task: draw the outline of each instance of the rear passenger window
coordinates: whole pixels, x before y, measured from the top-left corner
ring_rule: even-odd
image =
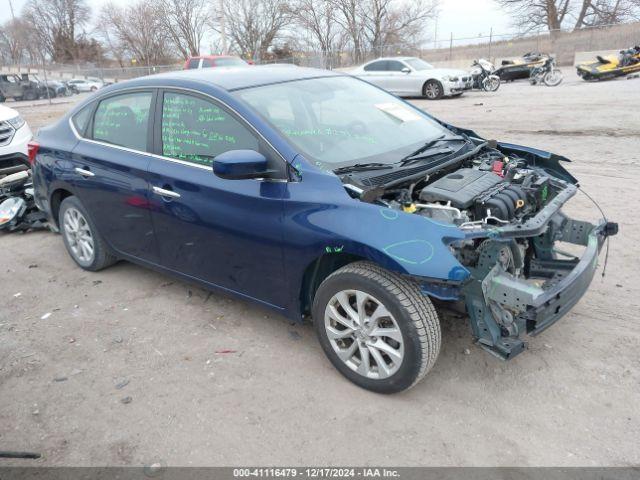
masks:
[[[197,69],[200,61],[200,58],[193,58],[189,60],[187,67],[189,69]]]
[[[212,165],[214,157],[221,153],[231,150],[244,149],[259,150],[259,141],[249,130],[226,111],[212,102],[194,96],[175,93],[165,93],[162,114],[162,152],[165,156],[205,165]]]
[[[149,114],[151,103],[152,93],[147,92],[118,95],[101,101],[95,113],[93,125],[93,139],[141,151],[146,151]]]
[[[383,60],[384,61],[377,61],[367,65],[364,68],[365,71],[386,71],[388,70],[387,66],[388,62]]]
[[[205,58],[203,59],[202,68],[209,68],[214,66],[214,61],[211,59]]]

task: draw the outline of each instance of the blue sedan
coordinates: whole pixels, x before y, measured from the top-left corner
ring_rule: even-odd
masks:
[[[245,69],[194,70],[146,77],[103,88],[53,125],[40,130],[30,149],[37,203],[61,235],[70,256],[80,267],[94,272],[121,260],[134,262],[200,285],[257,302],[297,321],[311,317],[321,345],[331,362],[343,375],[363,388],[385,393],[399,392],[416,384],[432,367],[440,350],[441,332],[435,303],[458,302],[465,304],[477,345],[507,360],[525,349],[525,335],[539,333],[564,315],[584,294],[595,272],[599,252],[606,237],[617,232],[615,223],[592,223],[567,218],[560,209],[577,191],[576,181],[561,165],[566,159],[547,152],[479,138],[474,132],[444,124],[417,108],[357,78],[327,71],[280,66]],[[580,257],[557,251],[558,241],[582,246]]]

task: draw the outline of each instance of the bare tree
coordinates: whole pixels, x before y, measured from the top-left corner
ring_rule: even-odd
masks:
[[[576,19],[574,29],[623,23],[640,18],[640,0],[582,0],[582,4]]]
[[[3,59],[8,62],[14,64],[20,63],[23,59],[24,50],[26,42],[26,39],[23,33],[25,25],[24,27],[22,20],[18,18],[14,18],[4,23],[0,29],[0,53]]]
[[[364,46],[365,42],[365,14],[361,0],[328,0],[339,14],[337,17],[337,21],[344,29],[351,45],[352,51],[352,60],[356,63],[361,63],[365,58]]]
[[[205,34],[212,20],[210,5],[209,0],[159,0],[159,7],[162,13],[161,17],[166,30],[176,48],[184,58],[199,55],[202,41]]]
[[[112,45],[117,45],[121,55],[125,52],[133,58],[138,64],[148,66],[166,63],[174,60],[170,39],[164,27],[161,10],[156,2],[149,0],[141,0],[127,7],[120,7],[113,3],[106,4],[101,10],[98,21],[98,28],[102,33],[103,38],[109,38]]]
[[[537,29],[544,28],[548,30],[553,34],[560,30],[566,23],[573,23],[574,30],[590,26],[606,25],[622,23],[630,20],[637,19],[640,14],[640,0],[496,0],[511,13],[515,20],[516,25],[522,28],[525,32]]]
[[[75,61],[77,57],[77,47],[76,43],[79,31],[90,20],[90,12],[85,0],[29,0],[24,10],[23,16],[25,21],[34,27],[33,31],[37,36],[37,40],[48,55],[55,61]]]
[[[422,38],[426,21],[434,17],[437,9],[437,2],[426,0],[415,0],[408,2],[399,2],[395,0],[369,0],[365,5],[365,32],[370,48],[375,52],[381,55],[385,48],[390,45],[406,44],[419,42]]]
[[[292,22],[291,9],[286,0],[237,0],[225,2],[224,6],[225,28],[242,55],[258,61],[265,56],[266,52],[275,42],[283,29]]]
[[[305,32],[309,36],[311,45],[319,49],[323,59],[323,66],[330,69],[333,65],[333,55],[337,48],[342,30],[341,26],[337,22],[337,12],[329,1],[319,2],[315,0],[297,0],[291,6],[291,13],[297,25],[301,27],[303,35]]]

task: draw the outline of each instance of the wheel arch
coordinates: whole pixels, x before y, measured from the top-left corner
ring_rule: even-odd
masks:
[[[59,228],[59,221],[58,221],[60,205],[64,199],[75,195],[68,188],[64,187],[59,187],[52,192],[50,196],[50,206],[52,219],[55,223],[56,227]]]
[[[324,254],[318,257],[308,264],[303,273],[298,297],[300,314],[304,316],[310,313],[316,291],[320,285],[329,275],[348,264],[369,259],[362,256],[351,253],[340,253],[336,254]]]

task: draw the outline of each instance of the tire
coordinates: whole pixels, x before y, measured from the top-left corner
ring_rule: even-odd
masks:
[[[553,87],[559,85],[563,80],[563,75],[559,69],[554,69],[551,71],[546,73],[543,78],[543,82],[548,86]]]
[[[37,93],[33,90],[29,90],[24,94],[23,98],[27,101],[33,101],[38,99],[39,97]]]
[[[64,244],[71,258],[82,268],[89,271],[99,271],[115,263],[117,259],[110,251],[97,230],[94,223],[84,207],[77,197],[71,196],[64,199],[60,206],[58,218],[59,225]],[[87,240],[87,233],[90,238],[93,250],[92,255],[88,255],[84,259],[83,254],[87,252],[80,245],[79,235]],[[77,219],[79,223],[78,233],[74,234],[71,227],[73,224],[67,216]],[[80,218],[75,215],[79,214]]]
[[[93,92],[97,91],[97,87],[93,86],[90,88],[91,93],[92,92]]]
[[[429,100],[437,100],[443,98],[444,90],[442,84],[437,80],[428,80],[423,87],[423,95]]]
[[[494,92],[498,90],[500,86],[501,82],[500,78],[496,75],[490,75],[486,77],[482,83],[482,87],[484,91],[490,92]]]
[[[441,341],[440,323],[435,309],[429,298],[421,293],[417,285],[407,279],[369,262],[356,262],[341,268],[326,278],[318,288],[313,302],[312,315],[317,336],[326,355],[339,372],[358,386],[371,391],[388,394],[404,391],[418,383],[434,365],[439,352]],[[381,305],[384,309],[377,320],[373,320],[374,314]],[[351,314],[341,306],[347,302],[351,310]],[[363,316],[358,315],[358,304],[362,306]],[[386,368],[380,368],[378,364],[381,359]],[[338,350],[343,353],[344,360],[337,354]],[[393,336],[383,335],[381,329]]]
[[[6,98],[2,95],[0,95],[0,103],[4,103],[6,100]]]

